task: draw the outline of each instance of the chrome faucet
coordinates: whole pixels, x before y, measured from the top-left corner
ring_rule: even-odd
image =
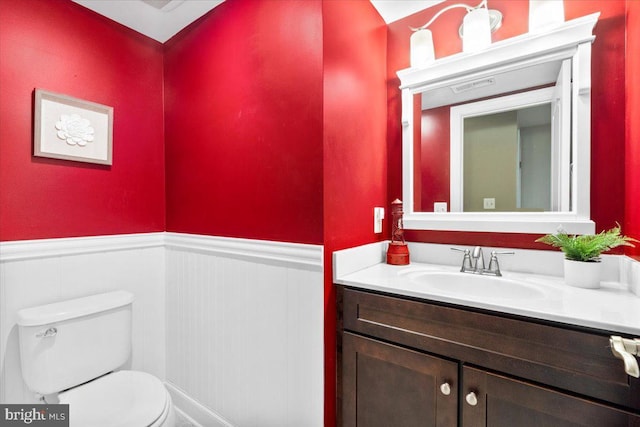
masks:
[[[485,269],[484,257],[483,255],[482,248],[478,246],[473,248],[472,257],[472,266],[475,273],[482,274]]]
[[[485,268],[485,263],[482,248],[476,245],[471,252],[469,249],[450,248],[453,250],[459,251],[464,253],[462,266],[459,272],[477,274],[484,274],[498,276],[502,276],[499,265],[498,258],[498,254],[515,254],[511,251],[505,251],[501,252],[492,250],[488,268]]]

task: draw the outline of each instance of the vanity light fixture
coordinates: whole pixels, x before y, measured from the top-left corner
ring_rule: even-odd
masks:
[[[416,28],[411,28],[414,32],[410,39],[410,62],[412,68],[420,68],[426,66],[435,61],[433,38],[432,32],[428,28],[439,16],[450,9],[459,8],[465,8],[468,12],[464,19],[459,31],[463,41],[463,52],[477,52],[490,46],[491,42],[491,33],[495,31],[501,26],[502,20],[502,14],[496,10],[489,10],[487,7],[487,0],[483,0],[480,4],[475,7],[460,3],[451,5],[444,8],[437,13],[423,26]]]

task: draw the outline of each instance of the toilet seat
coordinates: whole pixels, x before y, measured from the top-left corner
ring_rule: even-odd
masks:
[[[59,398],[60,403],[69,404],[71,426],[92,427],[145,427],[157,425],[156,421],[166,416],[169,404],[168,393],[160,380],[149,374],[137,371],[118,371],[106,375],[84,384],[60,393]]]

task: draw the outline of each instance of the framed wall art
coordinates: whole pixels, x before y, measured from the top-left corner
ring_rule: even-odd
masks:
[[[40,89],[35,89],[34,131],[34,156],[76,161],[108,165],[112,165],[112,147],[113,107],[83,100],[69,96],[50,92]]]

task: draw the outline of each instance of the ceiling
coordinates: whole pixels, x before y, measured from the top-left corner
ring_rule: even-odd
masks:
[[[370,0],[373,5],[377,10],[387,24],[443,2],[445,0]],[[475,4],[475,0],[471,1]]]
[[[223,0],[74,0],[73,1],[117,22],[160,42],[164,43],[192,22],[223,2]],[[442,2],[444,0],[370,0],[387,24]]]
[[[222,0],[88,0],[73,0],[73,1],[136,31],[160,42],[164,43],[192,22],[223,2]]]

